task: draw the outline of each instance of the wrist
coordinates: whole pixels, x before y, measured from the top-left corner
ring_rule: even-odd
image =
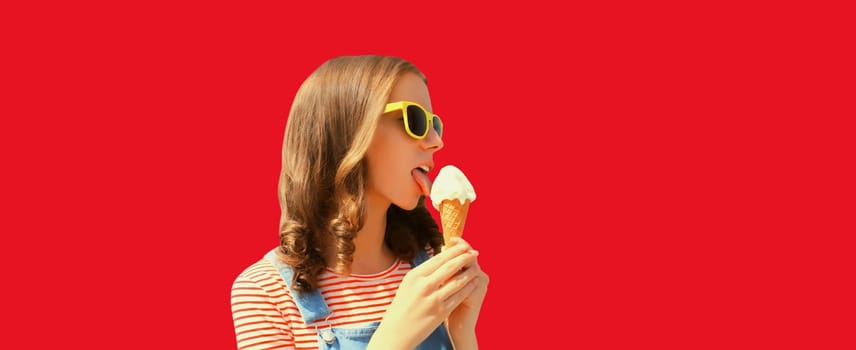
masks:
[[[447,319],[446,323],[448,332],[451,334],[449,335],[456,334],[464,335],[471,334],[475,334],[476,321],[468,322],[457,319]]]
[[[447,327],[451,341],[455,350],[473,350],[478,349],[478,344],[475,330],[474,328],[456,327],[456,329],[449,328]]]

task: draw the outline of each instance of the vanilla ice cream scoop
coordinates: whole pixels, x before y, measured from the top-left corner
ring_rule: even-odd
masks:
[[[430,197],[434,207],[439,210],[440,203],[445,200],[457,199],[462,205],[467,201],[472,202],[477,198],[473,187],[461,170],[456,167],[451,165],[447,165],[442,168],[434,180],[431,189]]]
[[[434,181],[432,186],[430,195],[433,206],[440,212],[441,222],[443,230],[444,241],[448,243],[451,237],[462,237],[470,203],[474,201],[476,197],[473,187],[464,174],[458,168],[448,165],[441,169]]]

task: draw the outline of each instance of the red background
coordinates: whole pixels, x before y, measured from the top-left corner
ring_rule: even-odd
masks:
[[[438,165],[456,164],[467,173],[479,193],[468,220],[466,237],[481,252],[480,262],[492,279],[478,328],[482,348],[846,348],[854,345],[853,298],[854,168],[852,16],[838,6],[771,3],[751,5],[660,3],[555,6],[532,2],[474,7],[389,4],[300,6],[263,2],[227,4],[166,2],[161,4],[98,3],[3,5],[2,144],[3,251],[5,342],[21,347],[146,348],[235,348],[228,289],[236,275],[277,243],[278,208],[276,189],[283,131],[291,101],[300,83],[322,62],[339,54],[393,54],[412,61],[427,75],[435,112],[443,116],[447,127],[446,148],[436,156]]]

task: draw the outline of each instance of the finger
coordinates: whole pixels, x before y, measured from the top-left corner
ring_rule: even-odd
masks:
[[[448,241],[446,241],[444,247],[451,247],[458,244],[462,242],[467,243],[460,237],[450,237]]]
[[[461,239],[458,243],[451,247],[443,250],[438,254],[434,256],[413,270],[421,271],[422,275],[428,275],[436,271],[439,267],[444,265],[449,261],[462,254],[468,252],[471,248],[468,243],[467,243]]]
[[[472,248],[468,242],[463,239],[459,237],[452,237],[447,244],[443,247],[444,249],[438,255],[448,250],[453,249],[461,249],[468,250]]]
[[[443,300],[447,299],[454,294],[466,286],[470,282],[477,277],[478,277],[479,273],[477,271],[465,270],[448,279],[440,286],[439,291],[440,295]]]
[[[460,289],[445,300],[443,302],[445,310],[449,311],[453,310],[462,302],[474,291],[477,286],[477,279],[473,278],[466,284]]]
[[[431,283],[443,283],[447,280],[458,274],[463,270],[466,270],[465,267],[470,266],[477,260],[478,252],[472,250],[456,256],[437,269],[437,270],[425,277],[429,279]]]
[[[476,270],[479,274],[483,273],[483,271],[480,266],[477,259],[471,264],[466,266],[467,269],[472,269]]]

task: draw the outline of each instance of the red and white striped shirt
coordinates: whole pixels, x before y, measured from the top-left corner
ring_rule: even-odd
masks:
[[[329,327],[329,322],[335,327],[356,327],[381,320],[387,308],[392,301],[404,276],[411,268],[410,263],[399,259],[390,267],[382,272],[370,275],[353,275],[344,277],[327,268],[319,275],[319,290],[332,313],[328,319],[306,324],[299,312],[290,291],[274,265],[266,259],[262,259],[243,271],[234,282],[231,293],[231,304],[236,335],[239,349],[318,349],[317,325],[320,330]]]

